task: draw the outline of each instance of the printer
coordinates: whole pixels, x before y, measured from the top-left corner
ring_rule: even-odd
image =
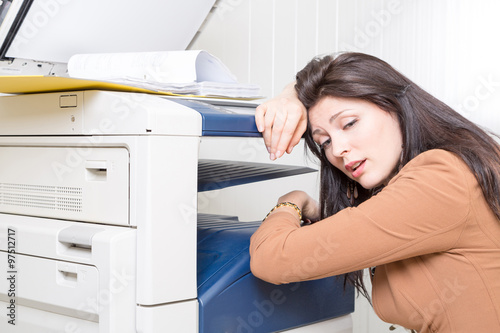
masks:
[[[152,94],[94,90],[80,90],[0,96],[0,265],[5,277],[0,282],[1,332],[25,333],[72,332],[124,333],[189,332],[309,332],[352,332],[351,314],[354,310],[354,289],[344,288],[342,276],[285,285],[273,285],[257,279],[250,273],[248,249],[250,237],[261,222],[243,220],[237,215],[219,214],[199,205],[200,196],[215,190],[228,191],[259,183],[264,190],[276,180],[315,173],[316,169],[306,164],[300,151],[280,161],[268,163],[260,135],[255,127],[253,116],[254,105],[249,101],[171,97]],[[11,0],[1,4],[2,73],[62,75],[67,57],[76,52],[114,52],[142,50],[186,48],[214,4],[210,1],[145,2],[115,1]],[[150,44],[140,36],[156,31],[174,31],[180,14],[188,22],[183,40],[165,34],[161,44],[156,33]],[[90,33],[80,41],[65,40],[64,33],[75,33],[78,25]],[[96,25],[109,40],[92,43],[92,32]],[[139,31],[129,38],[120,39],[130,24]],[[251,145],[257,153],[249,160],[242,147]],[[137,24],[138,16],[154,25]],[[225,200],[222,195],[209,197],[211,201]],[[252,202],[252,197],[242,197],[239,202]],[[135,14],[137,23],[131,24],[131,15]]]

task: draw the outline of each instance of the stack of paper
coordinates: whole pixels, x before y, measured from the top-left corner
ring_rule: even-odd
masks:
[[[68,73],[70,77],[91,80],[98,80],[132,86],[151,90],[176,94],[185,94],[203,96],[213,96],[237,98],[260,98],[260,89],[259,85],[238,83],[236,79],[225,65],[218,59],[207,52],[189,50],[187,51],[147,52],[135,53],[95,54],[82,54],[71,57],[68,63]]]

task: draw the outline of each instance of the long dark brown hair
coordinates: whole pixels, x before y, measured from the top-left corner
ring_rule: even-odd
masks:
[[[385,62],[368,54],[347,52],[313,59],[296,76],[295,88],[299,99],[308,110],[326,96],[341,98],[354,98],[370,102],[397,117],[403,136],[403,153],[399,167],[403,166],[416,156],[430,149],[442,149],[452,152],[463,159],[475,176],[490,207],[500,221],[500,147],[492,135],[465,118],[444,103],[429,94]],[[309,150],[320,160],[320,194],[321,218],[328,217],[345,208],[351,206],[346,194],[346,188],[350,180],[345,174],[330,164],[324,153],[312,139],[309,123],[304,137]],[[364,284],[362,271],[345,274],[345,282],[351,282],[361,294],[370,299]],[[373,191],[358,187],[360,193],[354,205],[358,205],[372,196]]]

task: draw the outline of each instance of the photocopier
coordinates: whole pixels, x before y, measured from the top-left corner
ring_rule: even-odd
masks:
[[[248,240],[261,221],[243,221],[237,216],[204,211],[199,205],[199,194],[221,189],[241,188],[259,182],[264,190],[278,178],[307,174],[317,171],[305,163],[298,147],[297,159],[289,156],[282,161],[268,163],[261,137],[255,127],[253,116],[254,104],[244,101],[173,97],[151,94],[114,91],[82,90],[0,96],[0,268],[4,273],[0,286],[0,332],[44,333],[53,332],[75,333],[86,332],[112,333],[201,332],[227,333],[276,332],[352,332],[351,314],[354,310],[354,289],[345,286],[341,277],[281,285],[269,284],[253,276],[249,268]],[[143,2],[82,0],[20,1],[2,2],[0,35],[3,39],[1,67],[2,75],[25,74],[29,71],[46,71],[44,75],[57,74],[67,56],[74,52],[119,51],[122,45],[184,49],[215,3],[207,0],[167,2],[148,0]],[[121,32],[131,25],[137,28],[141,20],[156,24],[155,29],[163,29],[162,11],[177,21],[180,12],[190,23],[185,38],[177,41],[166,33],[164,46],[155,37],[149,45],[140,34],[121,41]],[[64,40],[61,25],[74,34],[74,25],[96,26],[99,21],[104,33],[116,34],[116,50],[104,49],[114,42],[90,43],[96,35],[84,36],[82,41]],[[42,47],[50,34],[56,36],[49,47]],[[240,204],[251,202],[253,197],[238,197]],[[250,158],[243,147],[250,147],[257,153]],[[23,28],[32,24],[31,39]],[[153,28],[145,24],[142,35]],[[148,17],[138,14],[148,8]],[[136,15],[135,23],[130,21],[129,15]],[[16,16],[5,15],[15,9]],[[212,196],[214,202],[223,198]]]

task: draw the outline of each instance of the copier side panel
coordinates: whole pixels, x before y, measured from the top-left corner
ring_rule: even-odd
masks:
[[[0,206],[0,212],[100,223],[123,225],[129,225],[128,207],[129,203],[128,193],[129,181],[129,154],[126,148],[112,147],[95,147],[88,145],[80,145],[71,147],[43,146],[8,146],[0,143]]]
[[[66,149],[74,150],[75,156],[79,158],[83,174],[87,172],[84,167],[89,162],[86,157],[78,152],[82,145],[90,151],[120,149],[125,149],[130,157],[128,188],[121,188],[120,195],[130,196],[129,207],[109,216],[115,218],[126,213],[128,217],[125,224],[137,227],[137,242],[138,246],[137,261],[137,303],[148,306],[176,301],[196,298],[196,227],[197,205],[197,176],[199,136],[162,136],[146,135],[144,136],[101,136],[51,137],[0,137],[0,148],[7,144],[17,149],[26,149],[26,145],[41,150],[61,146]],[[103,207],[114,207],[106,201],[115,201],[116,197],[98,192],[95,197]],[[80,216],[74,220],[100,223],[104,223],[101,215],[98,220],[85,219]],[[58,215],[49,217],[65,219],[64,214],[58,211]],[[48,216],[39,212],[38,216]],[[43,177],[34,176],[38,180]]]
[[[180,304],[185,302],[196,303],[196,259],[197,169],[199,142],[199,136],[185,136],[151,135],[111,136],[32,136],[0,137],[0,145],[23,149],[27,146],[37,149],[61,147],[69,149],[84,147],[91,149],[125,149],[130,157],[129,187],[125,192],[130,196],[129,209],[129,225],[136,234],[137,249],[134,258],[137,268],[134,274],[134,301],[122,304],[132,304],[137,312],[137,320],[143,322],[144,318],[161,318],[169,313],[178,311],[173,304],[167,308],[163,305],[173,302]],[[192,321],[197,319],[197,311],[185,315]],[[82,165],[86,164],[85,156],[78,154]],[[101,226],[102,223],[82,223],[91,226]],[[110,199],[103,195],[97,195],[100,200]],[[35,217],[23,217],[35,221],[40,221]],[[39,256],[44,251],[37,250]]]
[[[196,298],[196,237],[197,215],[197,173],[199,137],[144,136],[139,138],[135,164],[130,165],[137,182],[132,183],[131,192],[137,191],[135,219],[137,219],[138,251],[138,272],[137,299],[139,305],[151,305]]]
[[[136,230],[128,227],[109,226],[7,214],[0,214],[0,258],[10,259],[9,278],[0,280],[0,304],[11,307],[8,312],[15,326],[6,321],[0,321],[0,331],[16,333],[47,332],[134,332],[136,320],[135,311],[136,279]]]

